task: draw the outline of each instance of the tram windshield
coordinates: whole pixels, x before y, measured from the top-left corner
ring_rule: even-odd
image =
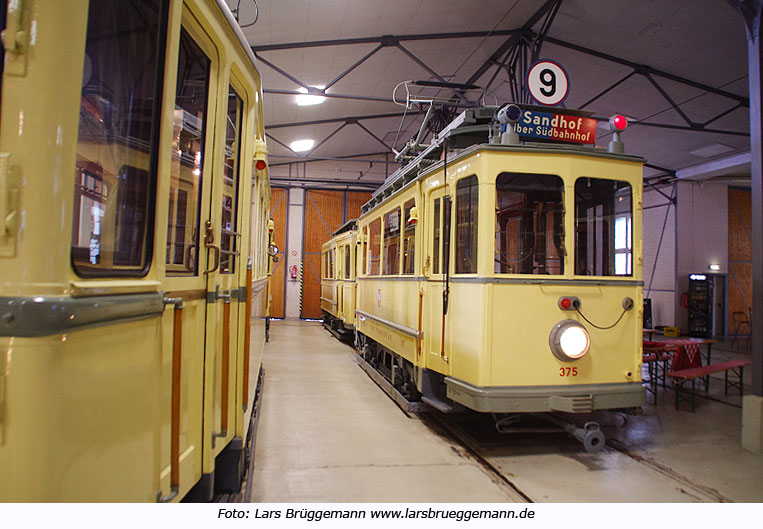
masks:
[[[632,255],[632,189],[628,182],[595,178],[579,178],[575,184],[575,274],[591,276],[633,276]]]
[[[545,174],[515,173],[503,172],[496,178],[496,200],[495,255],[494,272],[506,274],[540,274],[559,275],[564,272],[564,224],[563,181],[559,176]]]

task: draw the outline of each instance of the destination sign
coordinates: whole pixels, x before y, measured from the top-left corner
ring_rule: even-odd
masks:
[[[597,121],[591,118],[545,112],[523,109],[521,117],[514,125],[516,133],[523,139],[535,139],[582,144],[595,144]]]

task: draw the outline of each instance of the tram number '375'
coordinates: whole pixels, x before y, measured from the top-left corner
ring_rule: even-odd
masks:
[[[577,367],[560,367],[559,369],[560,371],[559,376],[564,377],[570,377],[570,376],[574,377],[578,375],[578,371]]]

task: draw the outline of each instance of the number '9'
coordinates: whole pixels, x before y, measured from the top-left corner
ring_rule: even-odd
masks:
[[[556,90],[556,76],[554,71],[550,69],[543,69],[540,73],[540,80],[542,85],[548,88],[540,88],[541,93],[547,97],[551,97],[555,94]]]

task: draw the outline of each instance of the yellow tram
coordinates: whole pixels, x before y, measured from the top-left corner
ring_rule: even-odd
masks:
[[[356,222],[353,218],[342,226],[333,234],[331,239],[322,245],[321,258],[321,304],[324,326],[339,339],[352,341],[354,337],[355,320],[357,232],[356,227]]]
[[[476,411],[509,415],[530,412],[588,412],[594,410],[638,407],[646,401],[641,381],[642,269],[642,158],[623,154],[618,130],[608,150],[591,145],[520,140],[517,131],[523,121],[552,120],[550,112],[564,123],[584,123],[595,132],[596,122],[581,111],[546,110],[512,105],[513,119],[493,108],[468,109],[436,136],[431,145],[385,182],[364,207],[358,223],[356,342],[366,362],[382,372],[408,400],[420,399],[445,412],[461,405]]]
[[[0,458],[0,501],[178,501],[183,498],[209,500],[215,490],[238,490],[242,477],[264,342],[264,319],[267,299],[269,182],[263,129],[261,81],[245,38],[223,0],[72,0],[56,2],[2,0],[5,18],[0,141]]]

